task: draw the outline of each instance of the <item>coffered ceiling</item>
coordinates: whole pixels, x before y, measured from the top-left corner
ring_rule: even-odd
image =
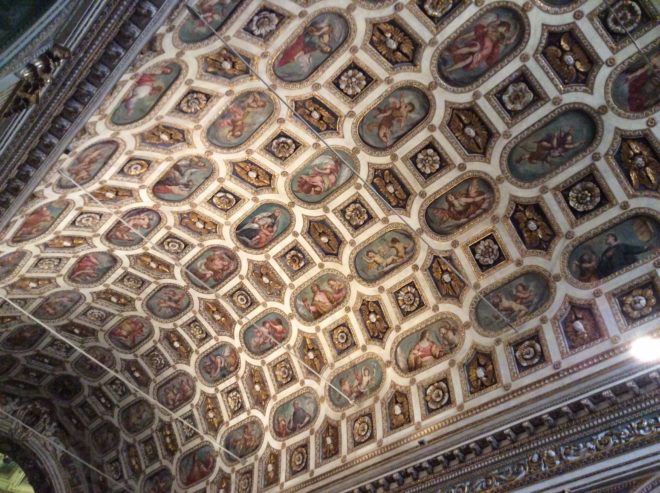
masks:
[[[656,121],[659,46],[652,30],[657,14],[650,1],[622,0],[614,2],[547,0],[474,3],[452,0],[320,2],[212,0],[197,4],[201,17],[223,35],[224,43],[182,7],[172,14],[102,104],[2,235],[0,266],[2,283],[0,376],[6,393],[51,398],[65,432],[83,434],[93,459],[112,477],[144,492],[176,491],[306,491],[390,457],[419,439],[442,436],[442,424],[509,408],[514,397],[540,395],[568,383],[564,367],[581,376],[602,371],[623,355],[611,349],[658,325],[657,255],[660,244],[658,143]],[[136,386],[136,391],[25,316],[28,312]]]

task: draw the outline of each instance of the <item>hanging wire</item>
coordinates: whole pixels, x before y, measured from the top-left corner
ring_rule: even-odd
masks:
[[[71,177],[67,175],[59,168],[58,173],[63,177],[70,181],[86,195],[94,201],[101,207],[117,219],[145,242],[149,246],[154,247],[154,243],[148,238],[133,227],[118,214],[113,210],[109,208],[96,199],[86,188],[79,184]],[[333,384],[324,378],[294,352],[290,352],[290,355],[302,365],[339,394],[351,404],[354,404],[354,401]],[[210,287],[188,268],[184,266],[182,269],[195,281],[212,291]],[[266,333],[267,337],[275,344],[275,351],[286,345],[274,338],[270,333]],[[224,299],[217,291],[213,291],[213,296],[218,302]]]
[[[131,491],[124,485],[86,461],[57,443],[56,441],[51,438],[44,435],[43,434],[6,411],[0,407],[0,414],[8,418],[19,425],[25,428],[61,452],[66,454],[87,467],[91,470],[107,479],[116,486],[120,487],[122,491]]]
[[[299,114],[282,96],[275,91],[269,82],[264,79],[252,66],[249,60],[248,60],[231,46],[208,22],[195,8],[186,3],[186,8],[191,14],[202,22],[222,43],[230,52],[244,63],[252,75],[261,81],[264,85],[294,116],[300,122],[342,162],[362,184],[378,196],[379,194],[375,187],[359,174],[358,170],[344,158],[303,118]],[[383,200],[390,213],[394,215],[405,225],[410,228],[414,235],[424,243],[432,253],[436,251],[424,235],[418,234],[413,226],[393,207],[388,202]],[[489,307],[496,315],[496,320],[504,320],[506,325],[510,327],[514,332],[517,332],[511,321],[497,309],[493,305],[489,300],[477,291],[475,291],[475,295]],[[470,286],[469,282],[452,263],[446,260],[441,254],[437,256],[466,286]]]
[[[155,399],[128,380],[127,378],[110,368],[76,344],[59,333],[54,329],[37,318],[12,301],[4,295],[0,294],[0,298],[31,320],[50,332],[54,337],[70,345],[80,353],[84,355],[107,372],[113,375],[138,394],[150,402],[163,413],[178,421],[188,428],[193,430],[202,437],[205,436],[204,432],[175,414]],[[211,442],[222,451],[233,457],[236,461],[242,461],[242,459],[221,445]]]
[[[605,0],[604,2],[607,8],[610,12],[617,20],[619,24],[624,30],[627,36],[635,47],[639,53],[646,61],[646,65],[651,65],[651,61],[638,44],[636,39],[632,35],[629,31],[624,22],[622,22],[621,18],[618,13],[614,11],[611,5],[610,0]]]

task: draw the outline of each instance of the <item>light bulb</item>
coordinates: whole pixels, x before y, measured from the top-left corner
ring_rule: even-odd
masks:
[[[644,336],[633,341],[631,345],[631,354],[640,361],[647,362],[656,360],[660,360],[660,338],[655,338],[648,336]]]

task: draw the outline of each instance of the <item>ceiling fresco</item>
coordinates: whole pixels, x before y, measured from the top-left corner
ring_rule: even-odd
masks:
[[[660,289],[657,273],[660,244],[660,150],[657,137],[657,70],[660,47],[651,30],[658,11],[647,0],[591,1],[548,0],[487,2],[454,0],[368,1],[283,1],[202,0],[195,8],[243,58],[237,56],[182,7],[172,14],[36,190],[15,220],[0,234],[0,277],[5,301],[0,307],[0,380],[6,393],[50,398],[64,427],[78,435],[83,428],[93,461],[112,477],[141,492],[311,490],[317,482],[379,458],[430,431],[439,421],[498,399],[503,409],[509,391],[543,380],[564,365],[574,365],[657,325]],[[132,383],[140,394],[21,313],[27,311]],[[287,102],[286,106],[249,71],[254,68]],[[581,368],[595,372],[608,362]]]

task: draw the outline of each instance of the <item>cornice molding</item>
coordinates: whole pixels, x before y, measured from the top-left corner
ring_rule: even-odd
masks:
[[[36,105],[21,120],[13,123],[18,126],[11,139],[4,147],[0,160],[3,164],[0,174],[0,229],[4,226],[28,196],[36,184],[65,149],[89,116],[97,107],[154,32],[167,17],[176,4],[175,0],[110,0],[75,47],[77,56],[62,66]]]

